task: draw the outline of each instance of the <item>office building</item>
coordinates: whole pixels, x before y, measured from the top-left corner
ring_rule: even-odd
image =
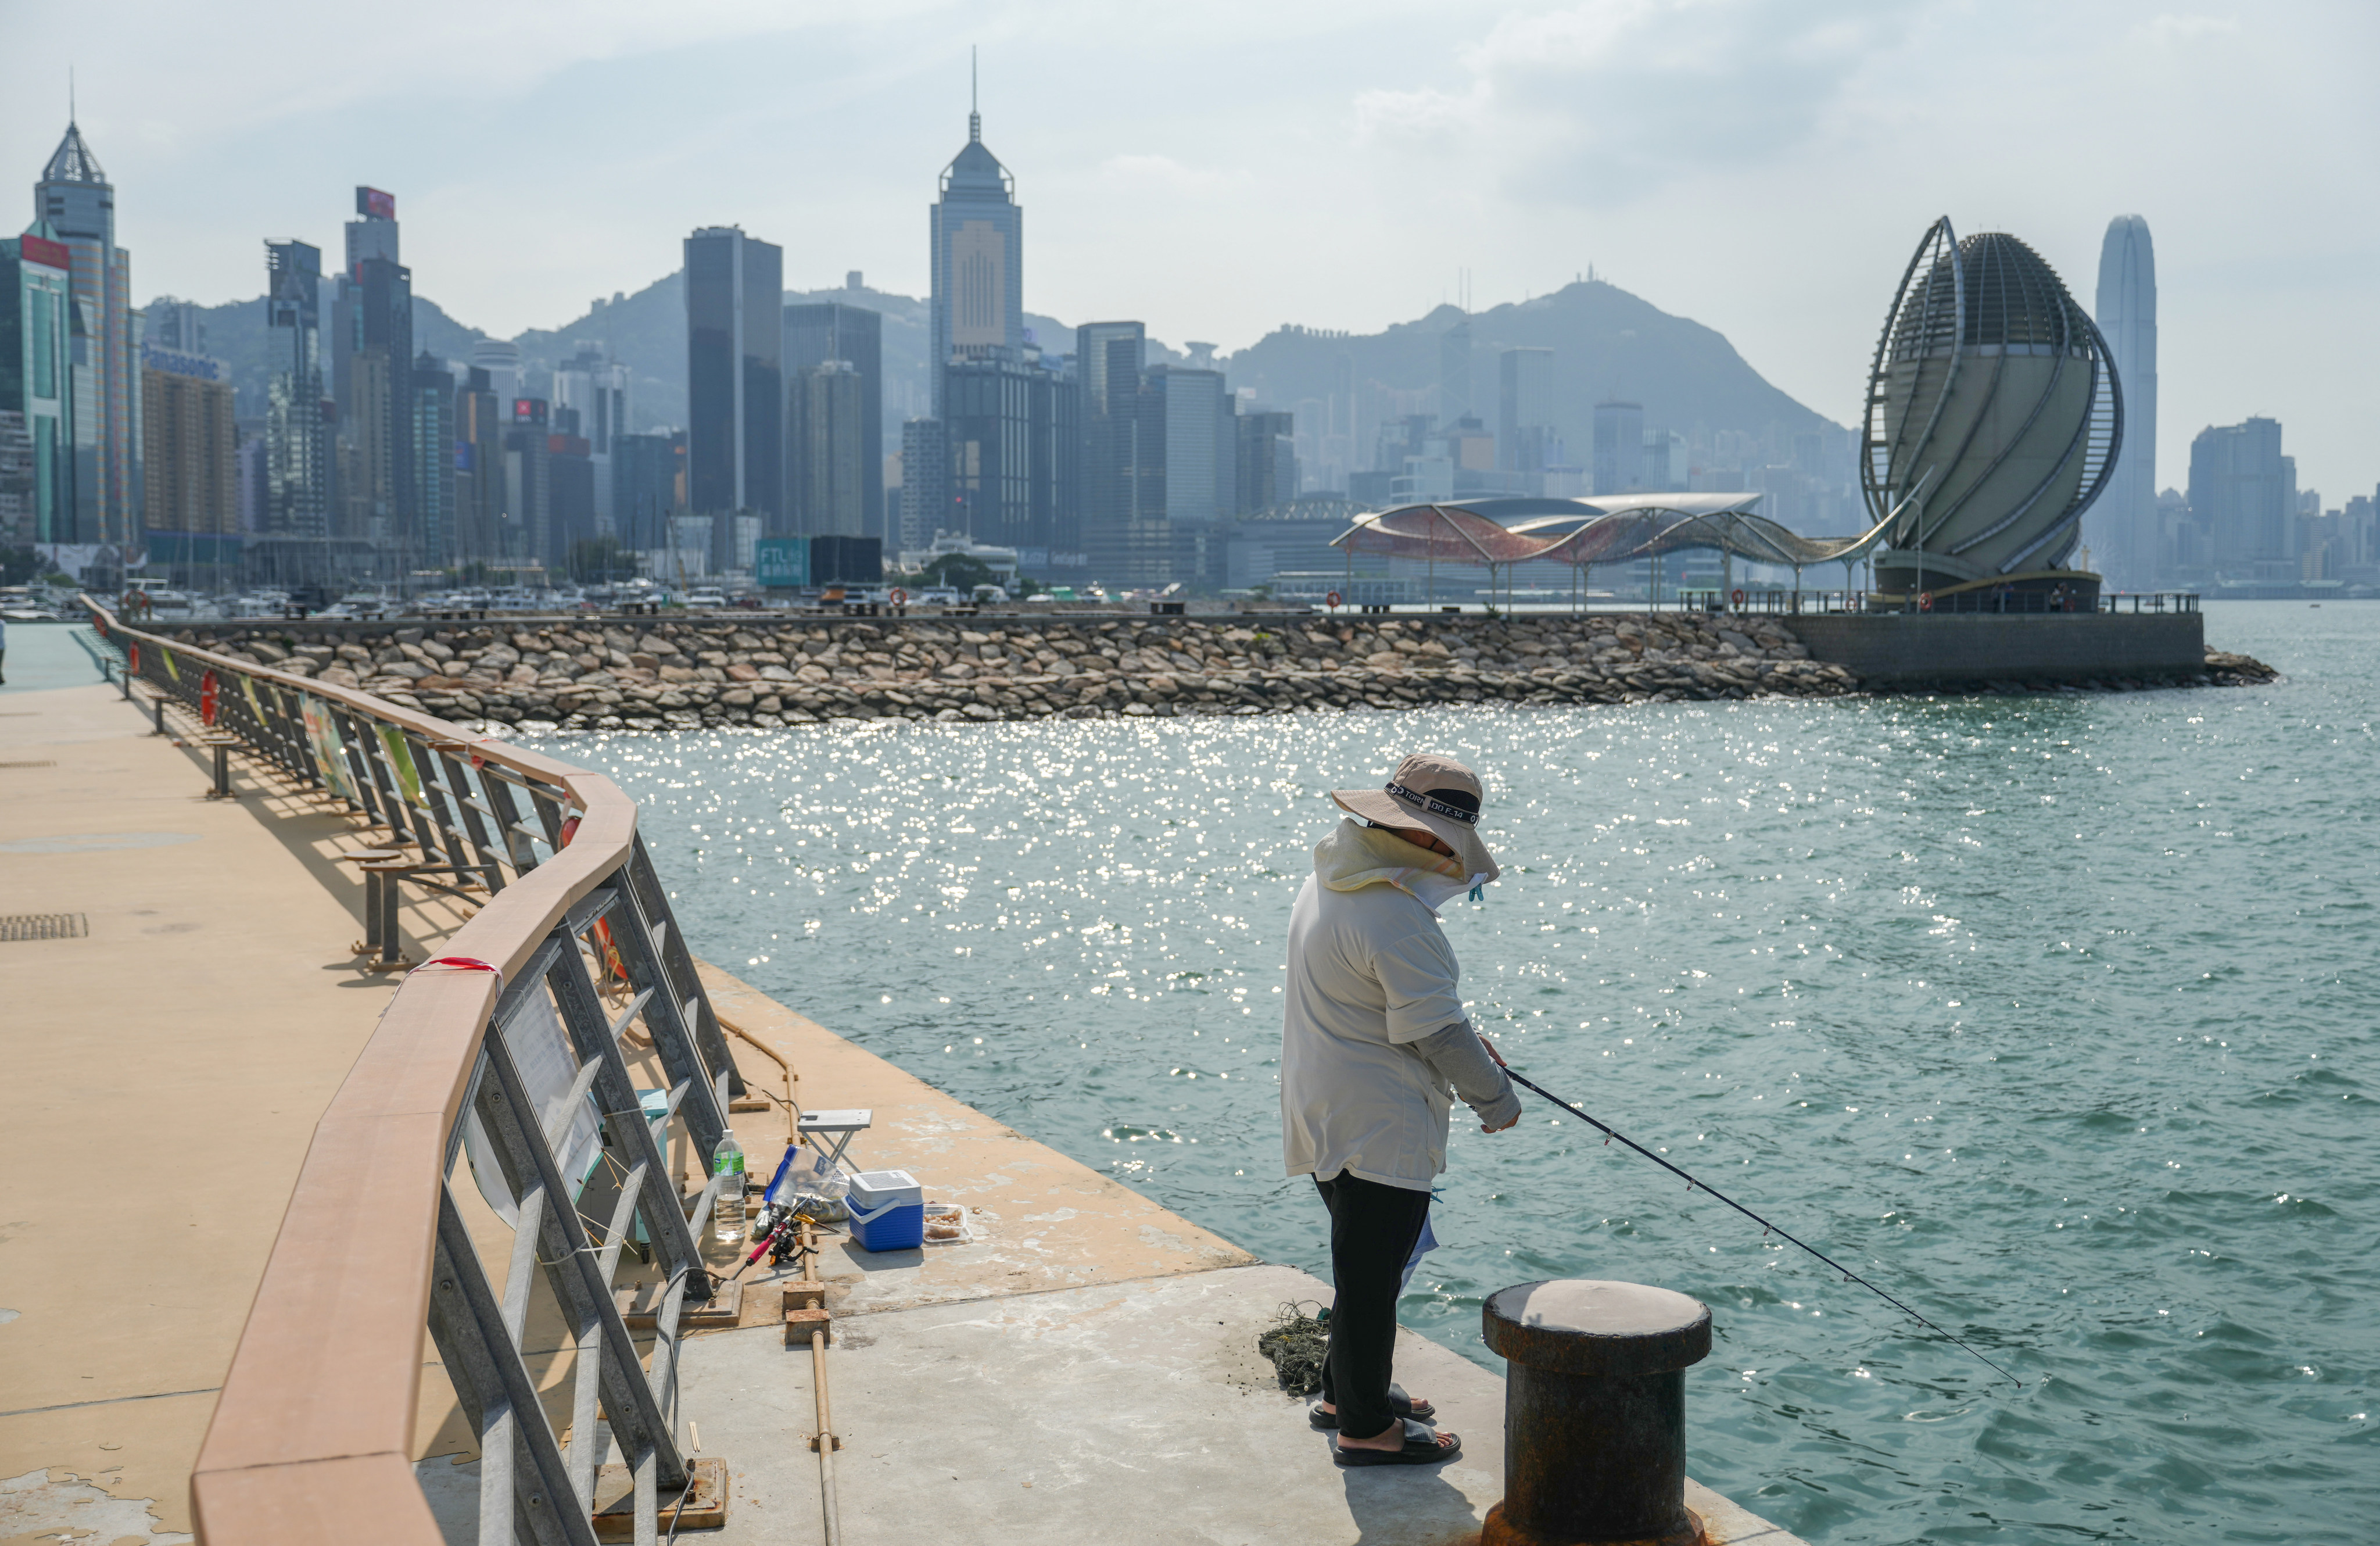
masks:
[[[284,541],[319,542],[329,537],[332,448],[324,409],[324,382],[321,333],[320,250],[295,240],[268,244],[266,467],[262,532]]]
[[[400,264],[400,234],[394,196],[384,191],[359,186],[355,189],[355,212],[358,218],[346,224],[345,269],[351,273],[360,262],[372,259]]]
[[[130,301],[129,254],[115,243],[115,192],[76,125],[71,122],[36,187],[36,219],[27,234],[62,246],[70,257],[70,286],[79,314],[71,368],[77,409],[71,416],[75,543],[111,544],[123,553],[138,543],[141,513],[140,322]]]
[[[808,367],[790,378],[786,460],[793,472],[789,501],[797,534],[812,536],[858,536],[874,534],[870,516],[879,506],[869,503],[864,432],[868,383],[850,360],[831,359]],[[880,487],[880,463],[873,481]]]
[[[2154,249],[2148,225],[2141,215],[2125,215],[2112,220],[2103,239],[2095,312],[2121,387],[2125,408],[2122,439],[2115,467],[2089,520],[2095,562],[2111,590],[2149,590],[2159,583],[2163,569],[2156,495],[2157,335]]]
[[[234,396],[230,367],[219,359],[144,344],[142,383],[144,522],[149,560],[186,583],[216,581],[237,578],[240,539]]]
[[[10,544],[79,542],[75,493],[72,255],[61,242],[30,235],[0,242],[0,535]]]
[[[1497,429],[1497,464],[1500,469],[1527,474],[1537,473],[1559,458],[1559,439],[1554,430],[1554,352],[1544,347],[1514,347],[1502,350],[1499,358],[1499,412]]]
[[[453,372],[444,361],[424,350],[412,360],[409,380],[409,452],[413,463],[409,481],[415,505],[410,545],[402,555],[407,571],[446,570],[460,562],[461,481],[456,412],[459,395]]]
[[[1111,523],[1161,519],[1163,512],[1162,404],[1146,386],[1146,326],[1137,321],[1086,323],[1076,329],[1075,362],[1080,386],[1080,518],[1086,535]]]
[[[948,420],[943,366],[952,361],[996,359],[1021,364],[1025,349],[1021,260],[1022,210],[1014,200],[1014,178],[981,141],[979,113],[970,109],[968,142],[941,176],[939,199],[929,211],[930,298],[929,370],[934,383],[934,416]]]
[[[1594,410],[1592,474],[1595,493],[1599,496],[1638,492],[1645,487],[1642,460],[1644,446],[1643,408],[1639,403],[1613,400],[1597,404]]]
[[[555,368],[551,400],[557,417],[565,410],[577,413],[579,427],[577,432],[587,440],[593,481],[593,505],[597,532],[607,535],[615,531],[614,451],[617,439],[628,432],[631,371],[600,346],[581,344],[572,359]]]
[[[685,438],[683,432],[673,434],[624,434],[615,441],[613,469],[613,534],[624,548],[638,552],[670,547],[669,517],[683,505],[682,481]]]
[[[508,429],[514,395],[499,391],[488,367],[468,366],[455,400],[455,533],[453,561],[461,566],[502,558],[507,485],[504,436]]]
[[[737,227],[699,228],[684,241],[688,347],[688,407],[687,504],[695,516],[751,515],[760,518],[762,535],[791,535],[783,503],[783,424],[782,250],[747,236]],[[713,564],[723,569],[732,562],[733,521],[717,520]]]
[[[2280,424],[2258,416],[2237,425],[2204,429],[2192,441],[2188,492],[2190,519],[2201,531],[2205,560],[2215,579],[2252,583],[2290,583],[2300,580],[2296,515],[2299,502],[2294,460],[2283,454]]]
[[[552,439],[547,399],[516,397],[504,438],[504,509],[500,542],[504,557],[498,567],[518,571],[551,568],[553,539],[550,467]]]
[[[179,354],[201,356],[210,355],[204,310],[198,303],[164,296],[153,300],[144,310],[142,341]]]
[[[1440,336],[1439,361],[1439,418],[1451,423],[1470,414],[1473,409],[1471,377],[1472,337],[1468,315],[1463,316]]]
[[[922,552],[937,534],[949,529],[952,518],[948,438],[941,420],[928,418],[907,420],[903,427],[899,552]]]
[[[1234,513],[1242,517],[1258,516],[1281,509],[1295,501],[1299,487],[1294,416],[1286,412],[1258,410],[1239,414],[1233,423],[1238,436]]]
[[[499,339],[480,339],[473,345],[469,363],[472,368],[486,374],[486,389],[503,407],[503,418],[509,421],[512,403],[524,395],[524,375],[521,353],[516,344]]]
[[[1079,380],[1070,371],[1045,370],[1038,360],[990,356],[952,360],[944,369],[945,500],[952,523],[948,528],[981,543],[1035,551],[1073,550],[1079,540],[1078,471],[1080,461]]]
[[[1160,367],[1148,373],[1163,402],[1164,467],[1164,516],[1172,524],[1211,525],[1230,516],[1236,491],[1236,431],[1231,422],[1236,408],[1218,371]]]
[[[885,389],[881,345],[882,315],[871,310],[841,302],[787,305],[783,310],[783,365],[788,383],[821,365],[836,361],[847,364],[857,378],[859,412],[857,454],[861,466],[860,499],[873,520],[885,509],[883,407]],[[789,484],[803,487],[808,477],[798,466],[800,448],[789,436],[786,450]],[[800,530],[814,531],[824,530],[795,521]]]
[[[598,535],[595,498],[595,475],[589,439],[577,432],[580,419],[576,409],[551,409],[547,443],[548,530],[544,560],[550,572],[575,579],[603,579],[611,576],[586,572],[587,547]]]
[[[347,249],[354,256],[337,285],[333,354],[333,395],[337,406],[336,436],[341,443],[338,534],[369,543],[384,555],[417,554],[423,550],[413,491],[417,469],[412,435],[411,374],[413,363],[411,272],[395,260],[398,234],[392,198],[372,189],[356,189],[358,218],[347,226]]]

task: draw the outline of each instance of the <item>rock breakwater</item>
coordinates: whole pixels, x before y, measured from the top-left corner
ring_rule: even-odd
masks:
[[[736,618],[532,620],[401,626],[366,633],[273,623],[184,627],[174,638],[234,657],[362,690],[464,724],[650,730],[726,725],[772,727],[836,719],[980,720],[1278,712],[1317,708],[1403,708],[1439,702],[1621,703],[1784,696],[1832,698],[1862,689],[1845,668],[1815,660],[1782,620],[1674,614],[1489,617],[1140,617],[1082,614],[1025,618]],[[2244,678],[2241,668],[2214,665],[2205,680]]]

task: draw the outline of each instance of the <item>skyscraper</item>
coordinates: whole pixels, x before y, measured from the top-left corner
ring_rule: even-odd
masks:
[[[1080,416],[1083,444],[1080,466],[1080,517],[1087,531],[1111,522],[1150,518],[1161,514],[1161,463],[1139,454],[1144,436],[1141,420],[1146,356],[1146,326],[1138,322],[1089,323],[1077,327],[1075,356],[1081,396]],[[1151,476],[1141,475],[1146,464]]]
[[[783,506],[783,408],[782,249],[746,236],[739,227],[698,228],[684,243],[688,338],[688,505],[694,516],[759,515],[764,535],[791,535]],[[726,549],[714,541],[714,563],[732,553],[732,521],[714,520],[713,533],[728,533]]]
[[[2298,580],[2297,514],[2298,493],[2293,459],[2283,454],[2281,425],[2270,419],[2252,417],[2239,424],[2204,429],[2192,441],[2188,488],[2190,520],[2203,530],[2215,578],[2263,583],[2292,583]]]
[[[509,420],[512,394],[500,394],[486,366],[468,366],[455,404],[454,457],[457,475],[453,563],[486,562],[503,556],[504,515],[507,493],[504,437]]]
[[[1472,337],[1468,314],[1461,316],[1441,336],[1439,360],[1439,418],[1451,425],[1472,412],[1471,355]]]
[[[859,497],[870,521],[880,521],[885,506],[884,491],[882,315],[875,310],[839,302],[787,305],[783,310],[783,368],[788,383],[788,416],[794,411],[790,383],[831,361],[847,363],[856,377]],[[790,436],[787,444],[787,476],[795,490],[806,486],[809,474],[799,465],[803,447]],[[799,530],[821,534],[831,530],[796,518]],[[797,505],[788,505],[789,513],[801,516]]]
[[[789,463],[796,469],[790,499],[797,531],[811,536],[868,536],[880,517],[880,505],[868,503],[863,433],[868,383],[851,361],[834,358],[806,368],[791,379],[788,438]]]
[[[1014,199],[1014,179],[980,140],[980,114],[970,107],[968,142],[941,176],[940,199],[929,211],[931,275],[929,359],[936,417],[945,415],[943,368],[951,360],[991,358],[1022,360],[1025,340],[1022,305],[1021,254],[1022,211]]]
[[[1512,347],[1500,354],[1500,388],[1497,441],[1498,466],[1502,469],[1526,473],[1540,471],[1548,463],[1552,435],[1554,352],[1545,347]]]
[[[237,570],[239,529],[232,371],[224,361],[193,353],[143,345],[144,517],[149,559],[182,579],[216,579]]]
[[[414,502],[413,545],[404,555],[408,569],[444,569],[459,562],[456,405],[458,397],[455,377],[445,362],[425,349],[411,361],[409,386],[409,449],[413,463],[410,483]]]
[[[578,414],[578,434],[588,441],[593,481],[593,513],[598,533],[616,533],[617,518],[613,456],[616,440],[628,432],[631,374],[628,367],[612,359],[604,347],[583,343],[570,360],[555,368],[552,400],[556,416],[568,409]]]
[[[951,523],[950,472],[948,441],[941,420],[929,418],[907,420],[903,427],[903,469],[900,549],[905,552],[920,552]]]
[[[413,442],[411,274],[398,260],[399,236],[393,195],[359,186],[355,190],[356,219],[346,227],[347,263],[338,281],[333,347],[333,395],[337,404],[337,435],[347,450],[339,464],[354,474],[337,492],[342,536],[363,541],[401,566],[417,560],[426,548],[414,493],[418,470]]]
[[[320,250],[309,244],[294,240],[268,244],[266,473],[263,530],[270,536],[302,542],[320,542],[329,536],[331,449],[323,411],[324,385],[321,338]],[[292,551],[288,555],[297,571],[321,573]]]
[[[2114,218],[2103,240],[2094,318],[2107,341],[2123,395],[2124,422],[2119,458],[2105,491],[2088,517],[2102,554],[2095,561],[2112,588],[2137,590],[2155,589],[2165,566],[2156,506],[2155,444],[2157,394],[2156,309],[2154,250],[2146,221],[2137,214]]]
[[[75,530],[60,541],[128,546],[138,542],[141,511],[139,321],[130,300],[129,254],[115,245],[114,189],[72,121],[36,187],[36,216],[28,234],[59,243],[71,256],[70,286],[79,312],[72,368],[78,409],[71,417]]]
[[[1642,406],[1636,402],[1607,401],[1595,406],[1593,433],[1593,492],[1599,496],[1636,492],[1644,487],[1643,469],[1644,437]]]
[[[0,242],[0,536],[12,544],[77,542],[74,444],[72,256],[62,243],[30,235]]]

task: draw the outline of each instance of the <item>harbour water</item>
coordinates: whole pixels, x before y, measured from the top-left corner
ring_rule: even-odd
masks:
[[[1396,752],[1423,746],[1465,756],[1488,780],[1487,834],[1507,870],[1486,902],[1446,909],[1475,1016],[1516,1065],[1880,1283],[2015,1371],[2021,1390],[1726,1210],[1539,1103],[1514,1132],[1484,1137],[1459,1114],[1430,1255],[1401,1309],[1409,1325],[1480,1360],[1478,1303],[1499,1285],[1564,1274],[1670,1285],[1712,1305],[1718,1345],[1688,1379],[1694,1475],[1812,1541],[2369,1541],[2380,1528],[2380,1162],[2372,1058],[2380,964],[2380,863],[2372,782],[2380,762],[2380,606],[2231,603],[2209,609],[2209,639],[2281,668],[2271,687],[2104,696],[1799,700],[1187,719],[550,737],[547,748],[622,781],[698,948],[761,988],[1031,1137],[1094,1164],[1264,1256],[1328,1274],[1322,1212],[1308,1183],[1281,1177],[1274,1074],[1282,928],[1336,787],[1378,784]]]

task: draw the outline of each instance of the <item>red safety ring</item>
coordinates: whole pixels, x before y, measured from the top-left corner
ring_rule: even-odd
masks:
[[[1740,587],[1731,591],[1731,604],[1740,610],[1744,604],[1746,598],[1746,592]]]
[[[1326,605],[1330,609],[1334,610],[1342,604],[1342,598],[1340,592],[1334,590],[1326,594]]]
[[[1929,612],[1933,610],[1934,601],[1932,591],[1920,592],[1918,600],[1919,608],[1921,612]]]

